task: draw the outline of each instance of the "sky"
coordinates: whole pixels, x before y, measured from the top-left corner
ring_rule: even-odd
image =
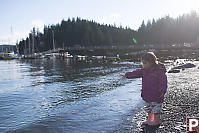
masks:
[[[153,19],[157,20],[157,19],[168,15],[175,18],[186,13],[190,13],[191,11],[195,11],[199,12],[199,0],[0,0],[0,44],[14,44],[24,38],[26,38],[33,27],[38,28],[42,33],[44,25],[48,25],[60,23],[63,19],[67,20],[69,18],[75,17],[79,17],[83,19],[92,20],[102,24],[112,24],[127,26],[137,31],[143,20],[146,22]]]

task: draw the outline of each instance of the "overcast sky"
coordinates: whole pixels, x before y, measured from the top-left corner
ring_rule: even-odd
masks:
[[[176,17],[185,13],[188,13],[194,10],[198,12],[199,10],[199,0],[0,0],[0,44],[5,43],[16,43],[16,41],[26,37],[34,25],[42,31],[44,25],[53,24],[59,23],[62,19],[65,19],[75,17],[80,17],[84,19],[93,20],[100,23],[111,24],[115,23],[118,27],[120,25],[124,26],[128,26],[133,29],[137,30],[143,19],[145,22],[154,18],[157,19],[168,15],[172,17]]]

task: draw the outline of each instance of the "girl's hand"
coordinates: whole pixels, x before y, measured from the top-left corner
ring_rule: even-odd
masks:
[[[121,74],[119,75],[123,78],[125,78],[127,77],[123,74]]]

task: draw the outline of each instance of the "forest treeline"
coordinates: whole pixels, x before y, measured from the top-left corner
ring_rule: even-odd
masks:
[[[161,45],[172,44],[176,44],[192,43],[196,42],[199,36],[199,15],[194,11],[190,13],[182,15],[176,18],[174,18],[167,16],[157,19],[158,20],[153,19],[146,22],[143,21],[138,30],[134,30],[128,27],[126,27],[104,24],[100,24],[94,21],[91,21],[79,18],[80,17],[64,20],[60,23],[53,25],[44,26],[44,30],[45,31],[41,32],[35,28],[33,28],[28,37],[24,39],[20,40],[20,42],[16,44],[18,45],[20,54],[35,52],[41,52],[53,49],[53,41],[55,48],[71,47],[75,47],[82,46],[80,47],[95,46],[99,47],[104,46],[115,46],[120,47],[124,46],[148,44]],[[32,45],[34,42],[34,46]]]

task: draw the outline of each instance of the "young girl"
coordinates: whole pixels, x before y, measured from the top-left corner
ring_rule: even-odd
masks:
[[[167,79],[165,66],[161,63],[157,61],[157,58],[153,52],[148,52],[141,58],[142,64],[143,67],[141,69],[130,72],[126,72],[125,75],[121,74],[121,76],[129,79],[136,78],[142,78],[142,83],[141,96],[144,101],[145,101],[146,105],[146,110],[148,113],[148,119],[142,124],[147,124],[151,126],[159,126],[161,123],[160,119],[160,115],[162,108],[162,104],[164,100],[164,96],[167,90]]]

